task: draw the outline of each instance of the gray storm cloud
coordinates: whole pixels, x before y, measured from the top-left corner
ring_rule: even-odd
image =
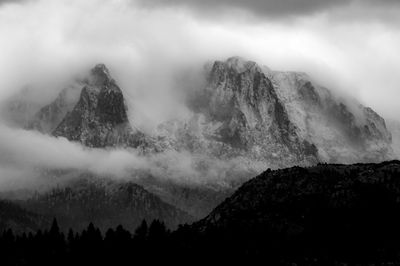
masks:
[[[224,12],[229,12],[233,10],[241,10],[246,11],[261,17],[279,19],[290,17],[304,16],[319,13],[325,13],[334,10],[353,6],[362,9],[375,9],[384,7],[389,9],[394,8],[399,8],[400,2],[396,0],[318,0],[245,0],[185,0],[137,0],[143,5],[151,7],[155,7],[159,6],[164,7],[178,6],[192,9],[198,11],[214,14]]]

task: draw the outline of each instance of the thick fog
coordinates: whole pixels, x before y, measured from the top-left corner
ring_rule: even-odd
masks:
[[[71,0],[31,0],[27,1],[1,1],[0,9],[0,107],[4,107],[9,98],[26,88],[34,91],[31,98],[39,106],[50,102],[70,80],[84,74],[97,63],[105,63],[123,91],[129,108],[129,116],[133,125],[149,133],[162,121],[187,115],[188,111],[183,104],[184,90],[176,85],[183,73],[200,70],[204,63],[237,55],[278,70],[293,70],[306,72],[323,85],[354,97],[364,104],[373,108],[384,117],[396,119],[400,113],[399,96],[400,72],[400,25],[394,14],[400,13],[398,4],[392,1],[386,1],[377,9],[378,1],[371,1],[361,6],[367,15],[350,16],[360,1],[340,1],[338,5],[322,4],[318,1],[309,1],[306,5],[309,11],[293,7],[291,1],[274,5],[271,0],[270,7],[275,8],[274,16],[261,10],[264,6],[260,1],[240,2],[216,1],[217,12],[209,13],[207,8],[215,3],[208,1],[206,6],[197,1],[165,1],[89,0],[85,1]],[[237,162],[215,162],[206,174],[194,168],[191,154],[165,153],[147,157],[140,156],[133,150],[119,150],[107,151],[86,149],[78,144],[18,128],[2,121],[0,127],[0,186],[4,189],[16,184],[35,184],[34,168],[87,170],[99,174],[115,175],[122,178],[134,170],[149,171],[155,175],[165,175],[183,182],[202,182],[206,180],[220,180],[230,167],[250,167],[246,164],[238,166]],[[265,165],[257,167],[260,171]]]

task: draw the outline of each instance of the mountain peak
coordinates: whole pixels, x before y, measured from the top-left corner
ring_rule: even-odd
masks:
[[[97,64],[91,71],[90,81],[86,86],[82,88],[79,99],[72,111],[68,113],[53,132],[54,136],[61,136],[73,141],[78,141],[87,146],[92,147],[123,146],[137,147],[143,134],[131,127],[127,113],[127,109],[122,91],[111,77],[108,70],[104,64]]]
[[[258,67],[257,63],[253,61],[250,61],[238,56],[234,56],[229,58],[224,62],[229,68],[236,70],[239,74],[240,73],[252,68],[253,67]]]
[[[112,82],[114,82],[114,81],[111,76],[109,71],[105,64],[104,64],[101,63],[96,65],[91,69],[90,74],[91,83],[96,86],[102,86],[107,85]]]

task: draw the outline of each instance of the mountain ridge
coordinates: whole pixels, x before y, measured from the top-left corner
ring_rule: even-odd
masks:
[[[185,223],[192,221],[193,217],[181,210],[163,201],[156,195],[147,191],[141,186],[129,181],[118,181],[104,178],[104,179],[88,174],[83,174],[78,178],[46,192],[38,193],[28,199],[18,201],[18,204],[27,210],[41,215],[50,219],[56,217],[60,225],[66,230],[70,228],[77,230],[83,229],[91,222],[96,223],[102,230],[122,224],[126,228],[133,230],[144,220],[151,221],[155,219],[163,220],[169,228],[175,228],[178,224]]]

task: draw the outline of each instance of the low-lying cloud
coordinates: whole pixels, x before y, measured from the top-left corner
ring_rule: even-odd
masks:
[[[250,164],[239,158],[227,160],[217,160],[183,151],[179,152],[172,150],[144,155],[133,149],[98,149],[84,147],[78,143],[71,142],[64,138],[57,138],[32,131],[20,129],[14,129],[4,126],[0,126],[0,191],[14,188],[39,187],[46,183],[57,183],[57,173],[50,174],[48,179],[43,175],[47,172],[56,171],[74,171],[78,173],[86,172],[105,177],[133,180],[147,176],[151,176],[166,181],[171,181],[189,185],[207,185],[230,186],[235,180],[234,172],[237,178],[241,174],[254,172],[258,167],[258,171],[262,171],[267,165],[254,162]],[[80,175],[72,175],[73,179]]]

